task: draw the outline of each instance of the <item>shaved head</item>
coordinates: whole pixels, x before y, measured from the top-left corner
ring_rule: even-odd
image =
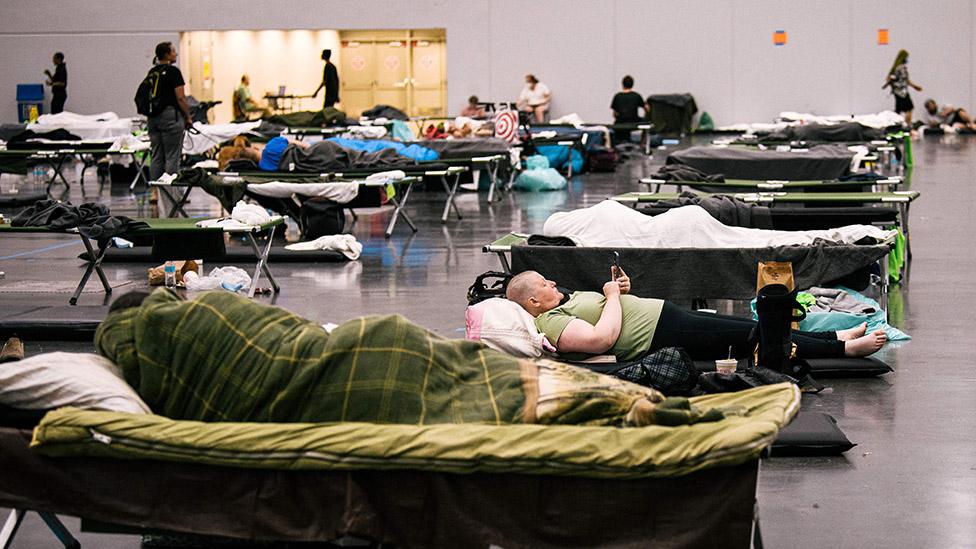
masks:
[[[554,282],[548,280],[536,271],[526,271],[514,276],[508,283],[506,289],[506,297],[510,300],[516,302],[533,316],[537,316],[558,306],[564,296],[556,288]]]
[[[508,282],[506,290],[506,297],[510,300],[516,302],[524,307],[529,298],[533,297],[540,285],[540,281],[543,280],[542,276],[535,271],[525,271],[516,275]]]

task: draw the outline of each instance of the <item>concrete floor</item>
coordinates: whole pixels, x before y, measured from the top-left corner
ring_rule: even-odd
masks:
[[[896,372],[877,379],[831,380],[832,391],[804,398],[804,408],[830,412],[857,447],[842,457],[765,459],[760,480],[760,514],[766,547],[971,547],[976,545],[976,395],[976,340],[968,332],[976,320],[969,299],[976,294],[976,262],[966,220],[976,211],[976,197],[969,186],[976,161],[976,140],[950,136],[917,140],[911,186],[924,194],[912,208],[913,260],[909,288],[895,289],[891,303],[892,323],[914,336],[913,342],[884,349],[880,356],[894,366]],[[495,257],[481,253],[481,246],[509,230],[538,231],[550,213],[593,204],[613,194],[636,189],[635,178],[651,171],[667,154],[661,151],[652,159],[632,159],[615,173],[575,176],[566,192],[505,195],[499,203],[486,205],[484,195],[466,194],[457,200],[465,219],[439,224],[443,193],[414,193],[409,210],[421,231],[412,236],[404,223],[389,241],[382,237],[388,212],[362,215],[352,231],[366,246],[360,262],[272,265],[283,289],[275,303],[316,320],[338,322],[364,314],[398,312],[447,337],[462,337],[466,289],[478,273],[499,268]],[[6,293],[4,288],[26,280],[75,281],[81,272],[72,258],[84,250],[73,238],[32,237],[16,239],[0,238],[0,270],[7,274],[0,282],[0,307],[67,303],[67,293]],[[133,216],[149,214],[144,197],[106,190],[98,199],[107,202],[115,213]],[[13,548],[58,547],[37,518],[29,518]],[[144,286],[146,264],[110,264],[105,268],[112,282],[133,281],[124,289]],[[138,537],[85,535],[82,540],[86,547],[137,547]],[[52,350],[91,350],[91,345],[59,342],[27,342],[30,354]],[[189,208],[191,215],[216,213],[216,201],[196,190]],[[101,304],[102,294],[85,293],[80,304]],[[75,184],[69,196],[77,204],[82,195]],[[14,181],[6,174],[0,182],[4,189]],[[89,195],[97,191],[96,183],[88,181]],[[77,533],[77,522],[68,524]]]

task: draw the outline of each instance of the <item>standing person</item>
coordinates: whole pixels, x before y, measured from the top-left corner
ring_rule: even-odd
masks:
[[[921,92],[923,88],[912,82],[909,77],[907,65],[908,61],[908,52],[902,48],[898,53],[894,62],[887,76],[886,81],[882,88],[891,87],[891,92],[895,98],[895,113],[904,114],[906,124],[913,133],[912,124],[912,113],[914,105],[908,91],[909,86]]]
[[[184,90],[185,83],[181,72],[175,64],[177,57],[177,51],[171,42],[162,42],[155,47],[155,65],[150,71],[159,73],[155,92],[161,109],[159,113],[148,118],[147,128],[150,139],[152,160],[150,172],[151,180],[158,180],[164,173],[175,174],[179,168],[185,130],[193,127]]]
[[[517,108],[522,111],[532,113],[537,123],[541,123],[545,122],[545,117],[549,109],[551,101],[551,92],[547,85],[541,82],[532,74],[527,74],[525,78],[526,86],[522,89],[517,102]]]
[[[52,97],[50,113],[55,114],[63,112],[67,96],[66,90],[67,80],[67,75],[63,52],[56,52],[53,56],[53,62],[55,66],[55,70],[53,74],[48,70],[44,70],[44,74],[48,77],[46,84],[51,87]]]
[[[322,49],[321,59],[326,62],[323,71],[323,77],[319,86],[311,96],[316,97],[319,91],[324,88],[325,89],[324,108],[334,107],[335,104],[339,102],[339,87],[340,83],[338,73],[335,65],[330,61],[332,53],[330,49]]]
[[[633,91],[634,81],[630,75],[625,75],[622,80],[622,91],[615,94],[612,100],[610,107],[612,111],[615,123],[619,124],[639,122],[642,118],[639,114],[639,109],[643,109],[645,118],[649,110],[647,104],[639,93]],[[630,130],[616,129],[614,133],[614,139],[616,143],[629,141],[630,134]]]

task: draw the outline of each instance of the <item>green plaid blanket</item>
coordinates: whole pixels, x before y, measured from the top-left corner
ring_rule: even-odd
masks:
[[[409,424],[478,423],[502,424],[523,422],[525,395],[519,361],[474,342],[443,339],[397,315],[367,317],[346,322],[329,334],[319,325],[279,308],[262,305],[227,292],[208,292],[186,302],[164,288],[153,293],[141,307],[112,312],[99,327],[95,339],[98,352],[120,365],[128,381],[156,413],[173,419],[250,422],[319,422],[348,421]]]

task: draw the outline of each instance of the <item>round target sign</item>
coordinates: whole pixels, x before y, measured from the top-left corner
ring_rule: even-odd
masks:
[[[351,58],[350,65],[353,71],[361,72],[365,69],[366,65],[366,61],[364,57],[360,55],[356,55]]]
[[[398,56],[390,55],[384,59],[384,64],[388,69],[392,70],[396,70],[400,65],[400,59]]]

